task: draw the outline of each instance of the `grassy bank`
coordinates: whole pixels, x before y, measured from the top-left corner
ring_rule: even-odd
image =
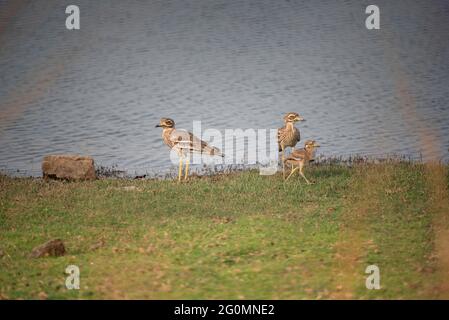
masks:
[[[285,184],[280,176],[260,176],[254,171],[197,179],[179,185],[171,181],[129,180],[108,179],[91,182],[45,182],[39,179],[19,179],[0,177],[0,248],[3,252],[0,262],[0,298],[150,298],[224,298],[279,299],[324,298],[442,298],[446,293],[447,267],[442,250],[448,247],[439,243],[447,230],[447,197],[448,181],[447,166],[430,166],[406,163],[358,164],[351,168],[335,165],[314,166],[306,174],[317,183],[309,186],[296,177]],[[27,257],[32,248],[52,238],[62,238],[68,251],[66,256],[32,259]],[[66,290],[64,269],[71,264],[79,266],[81,273],[81,290]],[[381,276],[381,290],[367,290],[365,286],[365,268],[373,263],[379,267]]]

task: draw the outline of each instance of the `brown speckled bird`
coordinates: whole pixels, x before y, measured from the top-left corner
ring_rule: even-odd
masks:
[[[292,176],[295,171],[299,170],[299,174],[303,177],[308,184],[310,184],[309,180],[305,176],[303,172],[303,167],[310,162],[314,160],[315,148],[320,147],[320,145],[314,140],[306,140],[305,144],[303,149],[296,149],[285,159],[285,163],[291,165],[292,169],[290,174],[286,180],[287,180]]]
[[[294,147],[300,140],[300,133],[298,129],[294,126],[294,122],[303,121],[305,120],[298,113],[292,112],[288,112],[284,117],[284,123],[285,123],[284,127],[278,129],[278,139],[279,151],[282,152],[283,176],[285,179],[285,149],[288,147]]]
[[[177,152],[179,156],[178,181],[179,183],[181,181],[183,161],[184,157],[186,158],[185,174],[184,179],[186,180],[188,176],[189,162],[190,153],[197,153],[206,154],[212,156],[218,156],[225,157],[218,148],[212,146],[196,137],[191,133],[185,130],[176,129],[174,120],[167,118],[161,118],[159,123],[156,127],[163,127],[162,137],[165,144]]]

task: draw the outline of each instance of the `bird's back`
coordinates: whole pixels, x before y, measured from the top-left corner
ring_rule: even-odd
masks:
[[[164,141],[169,147],[177,150],[184,153],[189,153],[193,152],[200,153],[205,153],[211,155],[224,156],[218,148],[211,146],[206,142],[201,140],[195,136],[191,133],[185,130],[175,129],[174,128],[162,134]]]

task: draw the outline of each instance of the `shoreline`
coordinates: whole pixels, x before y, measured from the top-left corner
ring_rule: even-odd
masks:
[[[390,153],[392,154],[374,155],[351,154],[346,156],[325,156],[319,155],[312,165],[333,165],[350,166],[361,163],[380,164],[390,162],[417,163],[425,164],[426,163],[439,163],[444,165],[449,163],[449,154],[437,160],[424,160],[422,154],[402,154]],[[135,179],[162,180],[175,178],[177,174],[175,164],[170,168],[148,168],[148,170],[138,172],[134,169],[122,169],[117,165],[105,166],[101,165],[95,165],[95,171],[98,179],[111,178],[131,180]],[[253,164],[249,165],[245,164],[219,165],[207,166],[204,164],[191,164],[191,170],[194,177],[205,176],[220,175],[251,170],[259,170],[259,164]],[[42,178],[41,169],[36,169],[32,171],[36,173],[31,175],[29,171],[21,171],[17,169],[0,169],[0,175],[15,178]],[[282,169],[279,165],[278,170]]]

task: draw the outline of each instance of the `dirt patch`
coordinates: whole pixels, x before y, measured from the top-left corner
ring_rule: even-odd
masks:
[[[447,183],[446,179],[447,175],[447,167],[440,164],[431,163],[426,165],[426,172],[429,196],[429,211],[434,214],[433,223],[433,227],[435,234],[434,255],[437,259],[437,273],[441,282],[439,284],[436,289],[436,294],[439,299],[449,299],[449,194],[447,188]]]
[[[387,169],[373,165],[362,170],[357,171],[351,181],[350,195],[346,200],[345,211],[342,215],[342,221],[346,222],[340,226],[340,240],[334,245],[335,255],[335,285],[334,292],[329,296],[333,299],[352,299],[356,290],[365,283],[365,272],[366,265],[363,264],[364,258],[367,252],[377,246],[371,238],[370,240],[365,230],[369,229],[366,225],[369,212],[374,210],[379,210],[380,201],[378,193],[386,189],[386,181],[391,180],[391,171]]]
[[[385,57],[391,68],[392,72],[392,78],[395,90],[395,95],[398,99],[399,103],[397,104],[405,122],[410,129],[417,134],[420,146],[424,159],[443,159],[442,142],[432,127],[425,121],[417,108],[414,94],[409,84],[414,80],[403,69],[399,58],[400,56],[395,47],[395,35],[391,33],[386,33],[384,39]],[[437,272],[440,276],[442,283],[436,288],[431,289],[436,291],[431,294],[443,299],[449,299],[449,224],[448,220],[449,210],[449,196],[447,188],[447,166],[436,163],[427,163],[425,168],[427,189],[429,195],[428,204],[428,209],[433,215],[433,221],[432,225],[435,233],[434,255],[437,259]]]

